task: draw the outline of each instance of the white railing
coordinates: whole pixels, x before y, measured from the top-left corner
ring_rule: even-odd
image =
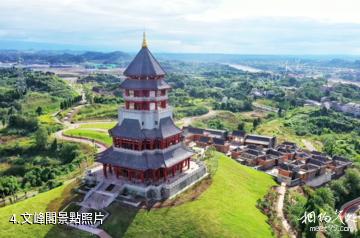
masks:
[[[150,112],[162,112],[172,110],[172,107],[168,105],[166,106],[168,107],[164,108],[158,107],[157,111],[156,109],[150,110],[145,110],[129,109],[124,108],[126,107],[121,107],[119,110],[123,112],[137,113]]]
[[[194,175],[197,174],[201,174],[201,176],[205,174],[206,172],[206,166],[204,164],[198,163],[199,167],[194,171],[185,175],[185,176],[180,178],[172,183],[168,184],[167,184],[164,186],[165,188],[170,190],[177,186],[181,183],[190,178]]]
[[[144,97],[140,97],[128,96],[124,95],[123,97],[125,100],[134,101],[158,101],[167,100],[168,98],[168,96],[167,95],[161,96],[154,96]]]

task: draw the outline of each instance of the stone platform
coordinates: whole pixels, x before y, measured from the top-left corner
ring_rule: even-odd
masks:
[[[115,173],[108,173],[106,178],[103,174],[102,166],[100,165],[89,171],[85,179],[87,183],[97,183],[96,187],[89,191],[92,195],[87,194],[86,198],[94,197],[92,198],[104,198],[100,203],[97,199],[97,204],[104,204],[101,206],[109,205],[110,198],[111,196],[112,201],[117,197],[119,198],[121,194],[126,193],[133,197],[141,197],[147,200],[162,200],[173,196],[185,190],[197,182],[204,178],[207,174],[206,166],[202,162],[196,161],[190,161],[190,167],[181,173],[177,173],[174,177],[169,177],[165,180],[158,181],[157,183],[143,183],[140,181],[134,179],[130,180],[124,177],[116,177]],[[116,192],[106,191],[106,187],[113,184]]]

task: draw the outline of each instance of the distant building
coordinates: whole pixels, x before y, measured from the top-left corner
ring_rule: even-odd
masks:
[[[332,109],[336,111],[342,112],[345,114],[350,115],[356,117],[360,117],[360,104],[352,102],[345,104],[339,102],[333,101],[324,101],[323,103],[322,101],[322,106],[328,109]]]
[[[311,155],[309,153],[302,151],[295,153],[294,158],[295,160],[300,161],[306,162],[307,161],[311,158]]]
[[[286,155],[285,160],[286,161],[293,160],[295,156],[295,155],[299,148],[298,147],[296,144],[296,143],[286,141],[276,147],[277,151],[278,151]]]
[[[233,131],[229,137],[229,139],[231,143],[231,144],[236,145],[242,145],[244,144],[244,140],[246,135],[246,132],[245,131],[237,130],[235,131]]]
[[[183,134],[185,138],[185,143],[188,144],[191,142],[195,142],[198,146],[202,147],[213,146],[217,149],[216,150],[224,153],[228,153],[230,145],[228,141],[228,132],[225,130],[206,129],[191,127],[192,126],[188,127],[184,127],[183,130]]]
[[[334,173],[334,177],[338,177],[344,174],[346,169],[350,167],[352,164],[352,162],[351,162],[345,158],[338,156],[334,156],[331,164],[328,164],[328,168],[332,170]]]
[[[276,144],[276,137],[267,136],[255,135],[246,135],[244,139],[244,144],[247,145],[251,144],[256,145],[263,146],[261,147],[268,148],[274,148]]]
[[[259,162],[260,159],[265,159],[266,155],[264,152],[258,150],[250,149],[246,149],[240,153],[240,158],[239,156],[240,161],[243,161],[243,164],[249,166],[257,166]]]

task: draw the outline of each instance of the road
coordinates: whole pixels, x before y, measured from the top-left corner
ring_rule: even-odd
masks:
[[[350,229],[351,232],[353,232],[357,231],[356,216],[357,211],[360,211],[360,197],[358,197],[358,198],[344,204],[341,208],[341,210],[340,215],[342,219],[345,219],[345,221]]]
[[[296,237],[293,232],[290,225],[289,224],[286,219],[283,212],[284,200],[285,195],[286,191],[286,187],[285,183],[282,183],[281,186],[277,187],[277,191],[279,195],[278,200],[276,205],[276,209],[277,215],[281,220],[282,225],[288,236],[292,238],[296,238]]]
[[[176,122],[177,123],[183,126],[187,126],[191,125],[191,123],[195,120],[200,119],[204,119],[209,118],[213,116],[218,115],[216,114],[220,112],[210,109],[208,113],[198,116],[189,117],[185,117],[181,119]]]
[[[65,135],[64,134],[63,132],[67,130],[74,129],[78,128],[80,125],[87,124],[83,122],[82,123],[66,124],[64,125],[66,125],[65,129],[55,132],[54,135],[57,139],[75,142],[88,144],[92,146],[95,145],[96,145],[98,153],[99,152],[101,152],[107,149],[106,145],[105,145],[102,143],[91,139],[83,138],[77,138]],[[93,124],[98,122],[89,122],[90,125],[90,123]]]

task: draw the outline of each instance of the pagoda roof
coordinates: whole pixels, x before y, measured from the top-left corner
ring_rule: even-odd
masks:
[[[147,46],[148,45],[143,45],[143,46],[133,60],[128,66],[124,72],[124,75],[130,77],[144,77],[161,76],[165,75],[165,72],[150,51]]]
[[[194,154],[194,153],[185,147],[181,143],[173,146],[166,150],[153,152],[145,151],[142,153],[137,153],[133,151],[124,149],[114,149],[114,147],[111,147],[104,151],[98,154],[97,158],[97,162],[109,164],[126,168],[134,169],[139,170],[156,169],[161,168],[170,167],[188,158]]]
[[[120,88],[132,90],[143,90],[141,89],[155,90],[168,89],[172,87],[163,80],[146,80],[130,79],[126,79],[120,84]]]
[[[121,124],[118,124],[113,128],[109,130],[110,135],[113,136],[132,139],[141,140],[147,139],[166,138],[178,134],[182,132],[174,123],[170,116],[160,119],[159,126],[158,128],[150,129],[141,129],[140,122],[136,119],[124,119]]]

